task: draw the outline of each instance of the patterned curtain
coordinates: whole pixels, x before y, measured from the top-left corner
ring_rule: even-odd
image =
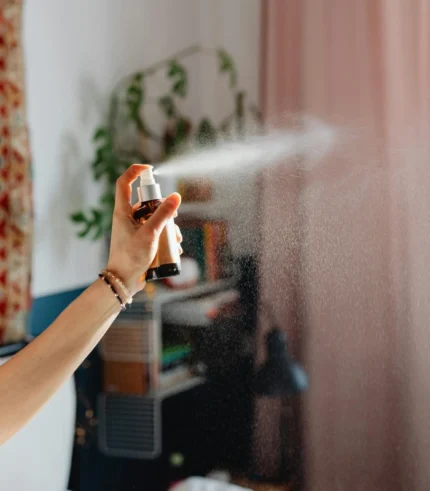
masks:
[[[21,35],[23,0],[0,0],[0,344],[10,343],[24,338],[27,331],[27,317],[29,310],[30,300],[32,205],[29,141],[25,115],[23,56]]]

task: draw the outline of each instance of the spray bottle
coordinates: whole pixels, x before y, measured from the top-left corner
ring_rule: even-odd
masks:
[[[170,219],[167,223],[159,238],[159,244],[157,254],[146,275],[146,282],[169,277],[179,275],[181,270],[180,257],[177,242],[174,220]],[[140,224],[144,224],[152,215],[162,202],[160,186],[155,180],[153,174],[153,167],[150,166],[140,173],[140,185],[138,188],[138,194],[139,202],[133,206],[133,219]]]

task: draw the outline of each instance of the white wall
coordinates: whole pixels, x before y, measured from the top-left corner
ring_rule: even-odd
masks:
[[[260,0],[201,0],[199,4],[200,10],[200,38],[205,46],[223,46],[231,53],[237,65],[239,87],[246,91],[247,102],[258,102],[259,86],[260,22]],[[216,199],[226,201],[229,206],[224,215],[230,222],[230,240],[234,254],[247,254],[256,252],[259,245],[256,241],[256,221],[257,190],[255,174],[242,174],[226,178],[222,176],[215,191]],[[227,80],[220,84],[216,65],[208,60],[203,63],[201,76],[202,92],[201,111],[220,122],[232,109]]]
[[[199,0],[198,4],[199,8],[199,32],[201,43],[208,47],[224,47],[233,57],[237,65],[239,77],[238,82],[240,87],[246,90],[249,99],[257,103],[259,87],[260,21],[260,0]],[[227,83],[220,83],[216,64],[207,58],[203,66],[201,79],[202,83],[202,93],[201,108],[202,114],[207,114],[216,119],[220,119],[231,111],[231,102],[228,97]]]
[[[122,75],[146,66],[192,44],[222,45],[234,55],[238,63],[241,84],[255,100],[258,92],[258,54],[259,0],[149,0],[27,0],[25,4],[24,37],[26,60],[28,117],[30,127],[34,169],[35,234],[33,262],[33,294],[37,296],[71,289],[91,282],[104,264],[104,243],[78,239],[68,217],[71,212],[96,202],[99,191],[90,178],[89,166],[93,153],[91,138],[95,126],[103,120],[110,90]],[[219,107],[203,70],[202,75],[203,87],[195,93],[190,103],[191,114],[212,114]]]

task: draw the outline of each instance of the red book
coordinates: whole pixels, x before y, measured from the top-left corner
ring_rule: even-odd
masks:
[[[204,224],[204,235],[206,266],[206,279],[209,281],[215,281],[224,277],[224,258],[227,245],[227,224],[223,221],[211,221]]]

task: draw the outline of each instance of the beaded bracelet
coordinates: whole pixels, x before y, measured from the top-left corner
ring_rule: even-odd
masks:
[[[117,298],[121,306],[121,310],[124,311],[126,310],[126,304],[124,304],[121,298],[117,292],[115,288],[107,278],[102,274],[98,274],[99,278],[103,280],[111,290],[116,298]]]
[[[133,300],[130,292],[121,279],[119,278],[111,272],[106,269],[102,271],[102,275],[110,277],[116,284],[120,287],[127,298],[126,304],[131,304]]]

